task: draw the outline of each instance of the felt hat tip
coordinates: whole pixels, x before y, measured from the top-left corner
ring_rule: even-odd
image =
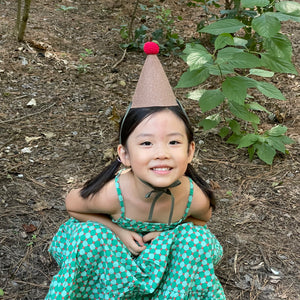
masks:
[[[148,55],[155,55],[159,53],[159,45],[154,42],[146,42],[144,45],[144,52]]]

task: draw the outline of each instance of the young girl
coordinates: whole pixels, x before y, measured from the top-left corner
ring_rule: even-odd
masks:
[[[117,150],[119,158],[105,169],[96,177],[85,184],[82,189],[74,189],[66,196],[66,208],[72,218],[61,226],[50,247],[50,251],[60,266],[60,271],[53,279],[46,299],[181,299],[226,299],[222,287],[214,273],[214,266],[222,257],[222,248],[205,224],[210,218],[212,209],[215,205],[213,194],[204,180],[199,177],[191,165],[195,147],[192,128],[182,107],[175,102],[175,105],[167,106],[133,107],[129,109],[122,120],[119,133],[120,143]],[[122,163],[126,168],[119,170]]]

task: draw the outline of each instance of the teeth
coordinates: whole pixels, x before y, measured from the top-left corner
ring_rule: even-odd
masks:
[[[166,168],[153,168],[153,170],[158,171],[167,171],[171,168],[164,167]]]

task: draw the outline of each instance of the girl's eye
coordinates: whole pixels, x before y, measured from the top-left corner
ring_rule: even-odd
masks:
[[[147,141],[143,142],[140,144],[143,146],[150,146],[151,144],[151,142]]]
[[[174,141],[170,141],[171,146],[172,145],[176,145],[181,143],[180,142],[175,140]]]

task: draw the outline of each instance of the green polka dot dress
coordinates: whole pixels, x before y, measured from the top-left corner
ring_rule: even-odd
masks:
[[[49,250],[60,267],[60,271],[53,278],[46,299],[104,299],[113,300],[120,299],[141,300],[166,299],[171,300],[192,299],[214,300],[225,299],[224,291],[214,272],[214,266],[222,258],[222,248],[218,241],[206,226],[196,226],[191,223],[182,223],[188,214],[193,194],[193,184],[190,179],[190,192],[189,199],[184,216],[178,222],[169,224],[141,222],[126,218],[122,195],[119,187],[118,176],[115,181],[121,207],[121,217],[113,222],[127,229],[135,231],[142,235],[152,231],[161,231],[160,235],[137,257],[133,257],[129,251],[117,236],[109,229],[101,224],[93,222],[80,222],[72,218],[60,227],[51,244]]]

